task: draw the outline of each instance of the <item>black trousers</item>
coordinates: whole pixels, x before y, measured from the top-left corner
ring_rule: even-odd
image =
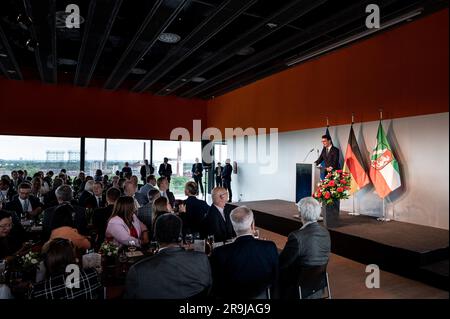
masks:
[[[222,187],[223,185],[221,176],[216,176],[216,187]]]
[[[223,183],[223,187],[226,188],[229,194],[229,202],[233,201],[232,200],[232,195],[231,184],[231,180],[225,180],[224,178]]]
[[[204,190],[202,182],[202,176],[196,175],[194,175],[194,180],[197,184],[200,189],[200,190],[203,195],[204,191]]]

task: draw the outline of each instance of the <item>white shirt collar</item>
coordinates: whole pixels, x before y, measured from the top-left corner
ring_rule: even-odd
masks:
[[[223,219],[225,220],[224,209],[225,208],[222,208],[214,204],[214,205],[219,211]]]

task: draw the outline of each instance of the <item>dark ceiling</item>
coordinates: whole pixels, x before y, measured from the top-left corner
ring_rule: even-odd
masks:
[[[211,98],[225,93],[347,44],[354,40],[369,36],[365,23],[367,15],[366,6],[375,1],[275,0],[45,0],[0,0],[0,74],[12,80],[40,80],[46,83],[71,83],[78,86],[92,86],[112,90],[121,88],[143,93],[148,92],[159,95],[175,95],[188,98]],[[382,31],[424,16],[448,6],[448,1],[381,0],[375,2],[381,9]],[[81,23],[79,28],[66,28],[66,10],[68,4],[77,4],[80,10]],[[174,34],[179,36],[178,43],[164,43],[160,34],[168,36]]]

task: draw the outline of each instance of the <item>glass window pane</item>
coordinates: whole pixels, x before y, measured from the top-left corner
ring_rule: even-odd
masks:
[[[8,136],[0,135],[0,175],[10,175],[12,170],[27,170],[29,177],[38,171],[45,171],[52,170],[57,174],[63,168],[67,169],[67,174],[72,177],[76,176],[79,170],[80,164],[80,138],[44,137],[18,136]]]

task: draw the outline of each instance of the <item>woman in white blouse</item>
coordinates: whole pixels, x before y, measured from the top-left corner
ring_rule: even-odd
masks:
[[[114,242],[121,245],[129,245],[133,241],[135,246],[139,247],[144,244],[148,243],[149,240],[147,227],[137,218],[136,213],[137,211],[133,197],[127,196],[122,196],[115,203],[111,217],[108,222],[106,233],[106,239],[110,239]]]

